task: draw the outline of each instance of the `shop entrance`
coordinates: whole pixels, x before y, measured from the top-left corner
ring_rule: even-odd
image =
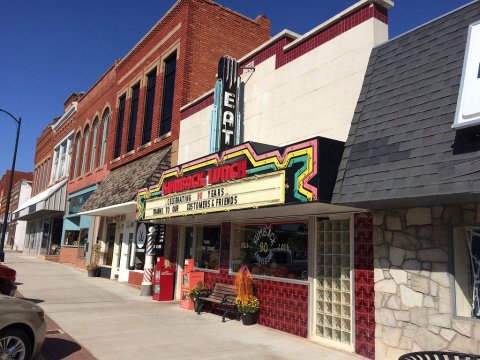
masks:
[[[107,237],[106,248],[105,261],[105,265],[110,266],[112,266],[112,263],[114,251],[115,237],[116,223],[110,223],[107,228],[107,232],[106,239]]]
[[[351,351],[353,342],[352,319],[351,248],[350,219],[338,220],[332,220],[318,219],[316,223],[315,264],[315,292],[314,313],[314,337],[320,340],[331,341]]]

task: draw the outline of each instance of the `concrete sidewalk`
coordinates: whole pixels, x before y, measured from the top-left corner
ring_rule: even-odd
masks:
[[[86,273],[68,266],[49,262],[7,251],[5,264],[17,270],[17,282],[21,283],[18,288],[25,298],[34,299],[59,326],[100,360],[145,359],[151,358],[164,359],[297,359],[327,359],[343,360],[364,359],[355,355],[333,350],[304,339],[258,325],[247,327],[234,320],[221,323],[221,316],[203,313],[200,317],[193,312],[180,309],[178,302],[156,302],[148,298],[140,297],[138,289],[113,281],[100,278],[88,278]]]

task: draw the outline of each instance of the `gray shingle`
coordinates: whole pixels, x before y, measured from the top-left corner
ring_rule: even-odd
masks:
[[[356,108],[337,179],[332,202],[342,204],[373,208],[379,204],[391,206],[408,203],[408,199],[415,197],[429,202],[436,196],[444,199],[447,194],[458,194],[467,198],[469,192],[480,191],[480,148],[470,152],[453,151],[456,133],[451,127],[454,119],[462,70],[468,27],[472,23],[480,20],[480,2],[476,1],[458,10],[373,49],[358,102]]]
[[[106,178],[98,187],[81,208],[81,211],[88,211],[113,205],[120,204],[134,200],[138,189],[153,185],[161,173],[169,167],[170,159],[169,160],[170,147],[169,147],[145,156],[137,160],[113,170],[108,174]]]

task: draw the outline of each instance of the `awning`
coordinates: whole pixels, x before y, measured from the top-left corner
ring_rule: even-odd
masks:
[[[21,204],[17,210],[13,212],[12,220],[31,220],[49,215],[62,214],[65,210],[66,191],[67,185],[67,181],[66,179],[55,184]]]
[[[157,183],[163,171],[170,166],[170,146],[148,155],[111,171],[85,203],[80,210],[79,215],[104,216],[110,216],[132,212],[135,213],[136,205],[135,199],[139,188],[150,186]]]
[[[134,201],[108,206],[92,210],[81,212],[75,215],[102,216],[113,216],[119,214],[124,214],[128,213],[135,212],[136,208],[136,202]]]

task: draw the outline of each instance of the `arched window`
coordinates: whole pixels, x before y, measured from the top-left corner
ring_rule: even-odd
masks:
[[[89,171],[92,171],[94,167],[96,155],[97,145],[97,136],[98,134],[99,120],[97,116],[94,121],[92,129],[93,133],[91,151],[90,158]]]
[[[89,129],[88,124],[84,131],[84,136],[82,156],[82,162],[80,175],[82,175],[85,173],[85,169],[87,160],[87,151],[89,143]]]
[[[75,158],[73,172],[73,178],[76,178],[78,173],[79,161],[80,157],[81,141],[81,133],[79,132],[76,137],[75,144]]]
[[[99,159],[99,166],[103,166],[105,161],[105,155],[107,138],[108,130],[108,125],[109,121],[110,113],[109,109],[107,108],[104,114],[103,119],[103,127],[101,145],[100,143],[101,149]]]

